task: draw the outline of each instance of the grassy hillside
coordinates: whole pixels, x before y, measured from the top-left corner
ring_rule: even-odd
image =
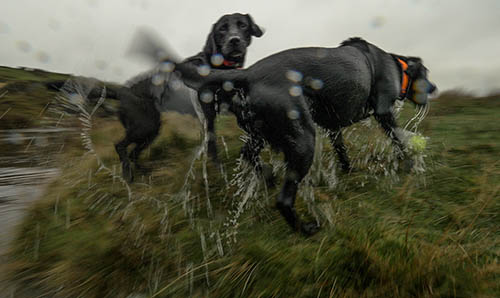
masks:
[[[48,81],[59,80],[64,80],[68,78],[68,75],[46,72],[42,70],[28,70],[5,67],[0,67],[0,108],[1,124],[1,129],[22,128],[37,126],[45,112],[48,104],[53,98],[54,93],[51,94],[45,87],[43,83]]]
[[[311,238],[292,233],[273,205],[279,189],[266,189],[262,181],[237,161],[242,135],[231,115],[218,118],[219,149],[223,164],[223,172],[199,152],[200,137],[198,121],[188,116],[167,113],[160,137],[142,157],[144,169],[140,170],[135,183],[127,186],[120,177],[119,161],[112,146],[124,132],[116,119],[76,115],[68,122],[83,133],[67,141],[67,145],[56,157],[62,174],[49,187],[41,200],[30,209],[10,253],[12,260],[8,265],[12,280],[20,284],[22,289],[30,288],[57,297],[126,297],[132,293],[143,297],[428,297],[496,297],[500,296],[499,233],[500,137],[498,130],[500,96],[477,98],[448,93],[435,100],[427,117],[420,126],[420,132],[428,138],[426,152],[414,155],[420,170],[409,173],[402,172],[393,159],[391,147],[375,124],[360,123],[346,131],[349,153],[356,168],[351,174],[339,174],[331,148],[325,137],[317,143],[317,159],[297,198],[297,211],[304,217],[318,220],[323,228]],[[281,156],[268,150],[263,153],[264,160],[272,164],[278,176],[282,175]],[[406,104],[399,122],[403,123],[415,112],[410,104]]]

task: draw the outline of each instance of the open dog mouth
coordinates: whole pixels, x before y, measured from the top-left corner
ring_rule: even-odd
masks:
[[[237,60],[242,58],[244,54],[244,52],[239,50],[233,50],[235,51],[231,51],[228,55],[225,56],[228,58],[232,60]]]

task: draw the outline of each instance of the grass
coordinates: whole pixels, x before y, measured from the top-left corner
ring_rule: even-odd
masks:
[[[43,84],[47,81],[68,79],[68,75],[47,72],[40,70],[26,71],[26,70],[7,67],[0,67],[0,112],[2,129],[23,128],[38,126],[43,118],[44,113],[47,111],[47,106],[52,100],[55,94],[47,90]]]
[[[190,166],[200,142],[198,121],[189,117],[172,114],[166,114],[160,136],[141,160],[149,170],[140,172],[135,183],[127,187],[119,178],[119,163],[112,144],[120,138],[123,130],[116,119],[95,117],[90,135],[95,154],[80,146],[81,139],[68,140],[68,146],[57,156],[62,175],[50,185],[43,198],[34,205],[23,223],[10,253],[12,262],[8,264],[12,280],[56,297],[126,297],[132,293],[153,297],[432,297],[496,297],[500,296],[499,233],[500,137],[495,126],[500,108],[500,97],[475,98],[452,94],[445,94],[433,102],[430,113],[419,128],[429,138],[425,155],[426,171],[418,173],[389,172],[390,153],[372,154],[366,163],[359,162],[356,171],[348,175],[336,175],[339,181],[332,185],[328,183],[330,145],[323,139],[322,171],[315,165],[310,183],[303,183],[296,209],[302,216],[320,221],[323,227],[319,233],[307,239],[291,232],[273,204],[279,189],[265,190],[263,183],[237,164],[241,133],[232,116],[221,116],[217,123],[217,132],[225,138],[218,145],[225,172],[221,173],[210,161],[204,166],[203,155]],[[367,128],[357,124],[348,140],[349,155],[358,161],[365,155],[364,147],[375,150],[373,144],[384,138],[376,126]],[[262,157],[275,165],[279,175],[281,156],[266,150]],[[412,105],[406,105],[401,118],[408,118],[412,112]]]

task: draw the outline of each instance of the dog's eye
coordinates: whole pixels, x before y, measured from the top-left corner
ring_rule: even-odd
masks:
[[[242,22],[238,22],[238,25],[240,29],[245,29],[249,26],[247,24]]]
[[[226,24],[222,25],[219,29],[220,32],[224,32],[228,30],[228,26],[229,25]]]

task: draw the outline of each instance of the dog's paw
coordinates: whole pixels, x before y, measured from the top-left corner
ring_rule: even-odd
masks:
[[[133,181],[133,173],[132,168],[130,163],[122,163],[122,175],[124,179],[125,179],[127,183],[132,183]]]
[[[349,165],[347,165],[343,164],[341,168],[342,170],[342,174],[350,174],[353,170],[353,168]]]
[[[306,223],[302,223],[300,228],[302,233],[304,236],[308,237],[313,235],[319,231],[320,227],[316,222],[310,222]]]

